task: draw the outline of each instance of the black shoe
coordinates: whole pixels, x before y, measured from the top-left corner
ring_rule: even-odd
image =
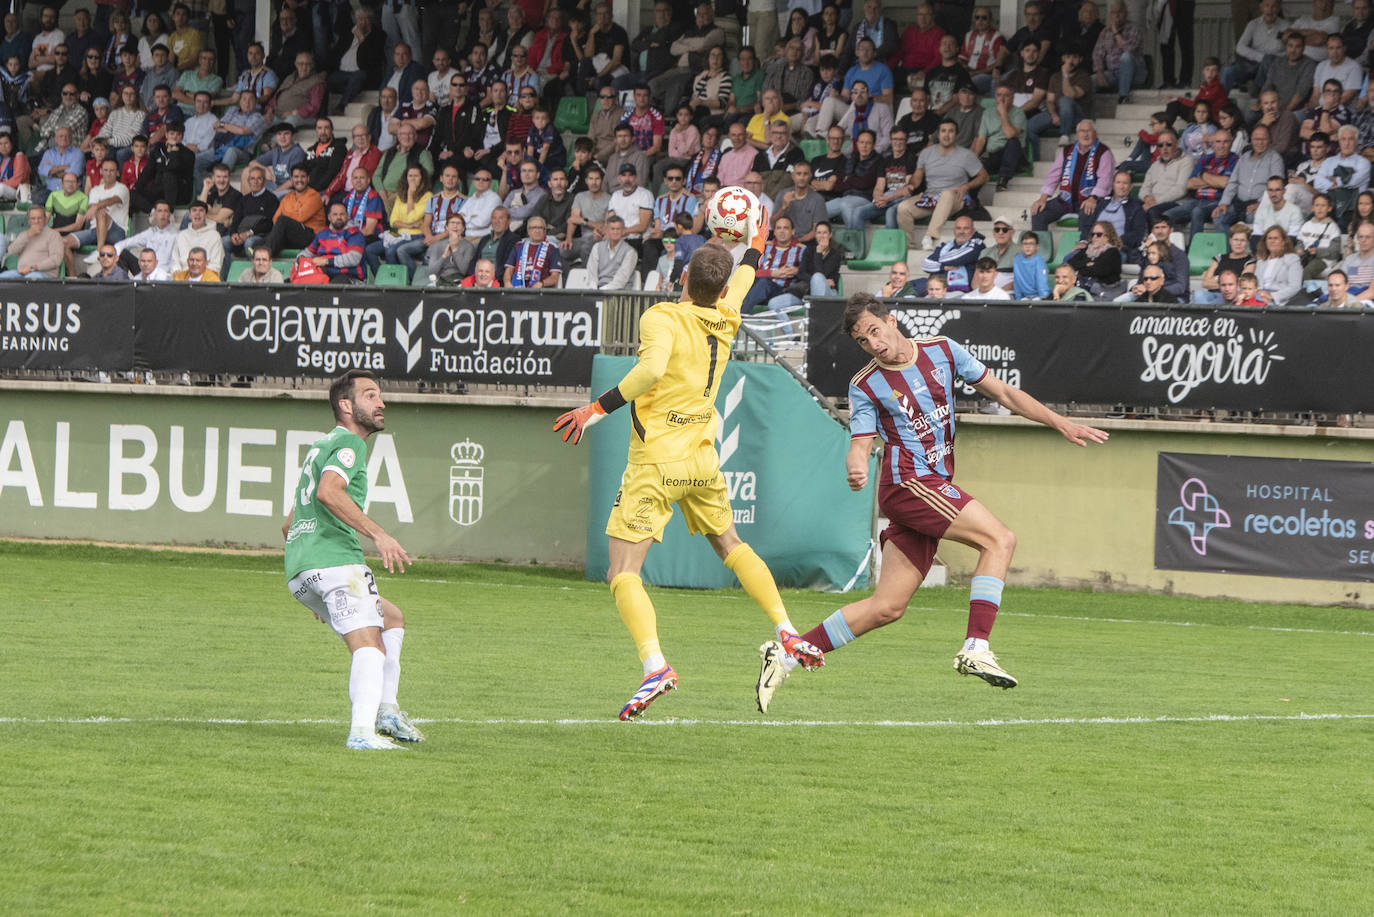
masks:
[[[1009,178],[1001,177],[996,184],[996,192],[1000,193],[1008,190],[1009,182]]]

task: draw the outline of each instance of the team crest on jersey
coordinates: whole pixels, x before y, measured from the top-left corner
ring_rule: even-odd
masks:
[[[948,484],[941,484],[938,489],[946,496],[952,499],[958,499],[962,496],[958,489]]]
[[[932,377],[936,380],[941,387],[946,387],[947,373],[943,367],[934,367],[931,372]]]
[[[356,460],[356,453],[350,448],[345,447],[339,450],[337,454],[339,462],[346,468],[352,468]]]

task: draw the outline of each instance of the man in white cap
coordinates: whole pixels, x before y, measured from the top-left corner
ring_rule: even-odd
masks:
[[[1019,246],[1015,241],[1016,236],[1014,224],[1010,216],[1005,213],[994,214],[991,238],[982,253],[982,257],[991,258],[996,261],[997,268],[996,287],[1008,290],[1014,289],[1014,259],[1020,251]]]

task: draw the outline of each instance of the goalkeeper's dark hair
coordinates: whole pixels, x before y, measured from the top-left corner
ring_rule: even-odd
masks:
[[[337,421],[343,421],[340,404],[343,400],[352,401],[355,393],[355,384],[358,379],[369,379],[377,382],[378,378],[371,370],[353,369],[334,380],[331,384],[329,392],[329,397],[334,416]]]
[[[843,312],[843,327],[845,335],[850,335],[862,314],[866,312],[880,320],[885,319],[890,313],[886,304],[880,299],[869,293],[859,293],[850,297]]]
[[[724,290],[735,267],[730,251],[720,244],[709,242],[700,247],[692,256],[688,265],[686,291],[695,305],[714,308]]]

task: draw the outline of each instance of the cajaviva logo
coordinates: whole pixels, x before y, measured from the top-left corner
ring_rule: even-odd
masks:
[[[1194,477],[1185,480],[1180,488],[1180,505],[1171,510],[1168,520],[1169,524],[1179,526],[1188,531],[1191,545],[1196,554],[1204,557],[1207,553],[1207,539],[1210,531],[1216,528],[1231,528],[1230,515],[1223,509],[1202,480]]]

